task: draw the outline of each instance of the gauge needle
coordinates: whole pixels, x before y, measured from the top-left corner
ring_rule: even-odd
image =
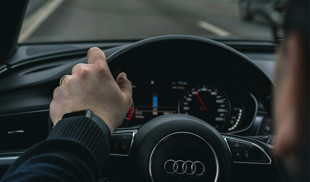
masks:
[[[199,94],[195,89],[193,89],[198,99],[203,107],[204,110],[207,111],[207,109]]]

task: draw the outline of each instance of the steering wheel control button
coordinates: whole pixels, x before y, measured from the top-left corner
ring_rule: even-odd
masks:
[[[189,181],[193,182],[200,181],[216,181],[218,174],[219,166],[217,157],[215,152],[209,143],[197,135],[192,133],[182,132],[178,132],[169,135],[165,137],[155,146],[151,155],[150,162],[151,170],[154,181]]]
[[[237,139],[228,137],[224,137],[231,151],[232,158],[235,163],[255,164],[271,164],[271,160],[267,153],[265,152],[263,148],[256,144],[252,142],[243,140],[241,139]]]
[[[133,141],[136,131],[117,131],[113,133],[111,139],[111,153],[110,155],[124,156],[128,156],[132,147]]]

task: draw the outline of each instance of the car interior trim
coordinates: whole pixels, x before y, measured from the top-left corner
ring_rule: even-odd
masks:
[[[7,156],[5,157],[0,157],[0,165],[10,165],[14,163],[17,158],[18,160],[19,156]]]

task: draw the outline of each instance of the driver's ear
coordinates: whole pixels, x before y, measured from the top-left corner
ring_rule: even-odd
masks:
[[[274,111],[276,123],[276,135],[274,143],[274,152],[276,156],[283,158],[293,155],[300,149],[300,146],[304,145],[308,138],[309,128],[308,118],[309,102],[308,104],[309,98],[309,63],[308,63],[306,50],[304,50],[303,41],[298,34],[293,33],[286,37],[284,44],[283,60],[278,60],[279,64],[285,64],[285,70],[282,74],[279,82],[277,82],[277,87],[275,93]],[[281,69],[280,65],[277,69]]]

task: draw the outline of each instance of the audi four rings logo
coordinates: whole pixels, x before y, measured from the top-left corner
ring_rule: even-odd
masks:
[[[164,164],[164,171],[168,174],[173,175],[171,174],[184,175],[192,175],[201,176],[205,173],[206,169],[206,168],[203,162],[199,161],[192,161],[188,160],[184,161],[182,160],[178,160],[168,159]]]

